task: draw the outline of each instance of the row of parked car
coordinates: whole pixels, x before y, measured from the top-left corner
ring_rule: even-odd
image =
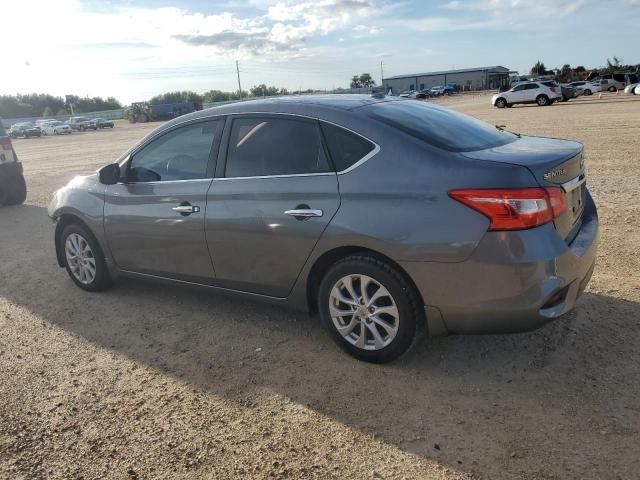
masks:
[[[545,79],[517,82],[510,88],[499,92],[492,97],[492,104],[498,108],[509,108],[516,104],[536,104],[540,106],[548,106],[557,101],[568,101],[581,95],[588,96],[604,91],[616,92],[623,89],[627,94],[635,93],[640,95],[640,89],[637,82],[626,85],[613,84],[613,79],[600,78],[589,81],[576,81],[561,85],[554,80]]]
[[[107,128],[114,128],[114,122],[101,118],[97,118],[91,119],[87,117],[79,116],[74,116],[65,122],[53,119],[46,119],[38,120],[34,123],[30,122],[22,122],[12,125],[8,133],[10,137],[15,138],[21,137],[24,138],[37,137],[49,135],[59,135],[70,134],[74,131],[97,130]]]
[[[407,90],[400,93],[399,96],[405,98],[422,99],[442,96],[446,95],[450,95],[454,93],[459,90],[455,84],[448,84],[446,85],[434,86],[429,89],[421,90]]]

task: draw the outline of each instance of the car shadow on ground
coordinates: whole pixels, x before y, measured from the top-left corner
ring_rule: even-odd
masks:
[[[370,365],[350,358],[333,344],[315,317],[269,305],[178,287],[125,280],[105,293],[93,294],[79,290],[56,264],[50,232],[43,231],[44,208],[24,206],[0,210],[0,296],[32,312],[42,320],[102,347],[186,382],[201,390],[244,404],[266,394],[282,396],[362,432],[372,434],[401,449],[458,469],[487,472],[498,458],[517,473],[519,457],[540,457],[540,476],[552,471],[577,472],[588,461],[594,478],[606,478],[610,462],[625,463],[638,435],[639,334],[640,310],[638,303],[599,294],[585,293],[576,311],[534,332],[515,335],[453,336],[422,340],[408,355],[390,365]]]

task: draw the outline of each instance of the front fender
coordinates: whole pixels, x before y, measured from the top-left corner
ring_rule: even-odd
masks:
[[[100,184],[96,174],[86,177],[76,177],[64,187],[56,191],[48,207],[48,215],[56,225],[54,239],[57,259],[60,266],[64,266],[62,249],[59,241],[63,228],[71,223],[81,223],[89,230],[101,247],[104,253],[108,254],[105,244],[105,238],[103,224],[104,198],[104,185]]]

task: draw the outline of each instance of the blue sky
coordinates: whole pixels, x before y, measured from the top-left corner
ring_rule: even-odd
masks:
[[[20,48],[3,51],[4,73],[0,93],[46,92],[61,95],[69,93],[118,97],[123,102],[143,100],[163,91],[181,89],[201,91],[238,89],[234,61],[240,62],[242,87],[263,83],[295,89],[301,88],[328,89],[348,85],[351,75],[369,71],[379,83],[381,60],[386,75],[500,64],[525,74],[538,58],[551,68],[567,63],[591,68],[603,65],[614,54],[628,63],[640,63],[637,35],[640,28],[640,0],[305,0],[301,1],[273,0],[182,1],[162,0],[43,0],[29,3],[39,14],[35,16],[19,2],[3,4],[3,38],[20,38]]]

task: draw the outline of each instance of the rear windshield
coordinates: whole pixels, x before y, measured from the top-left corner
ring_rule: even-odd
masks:
[[[439,148],[456,152],[462,152],[480,150],[496,147],[515,141],[517,137],[513,134],[499,129],[492,125],[469,116],[442,107],[413,100],[405,101],[383,102],[363,107],[369,116]]]

